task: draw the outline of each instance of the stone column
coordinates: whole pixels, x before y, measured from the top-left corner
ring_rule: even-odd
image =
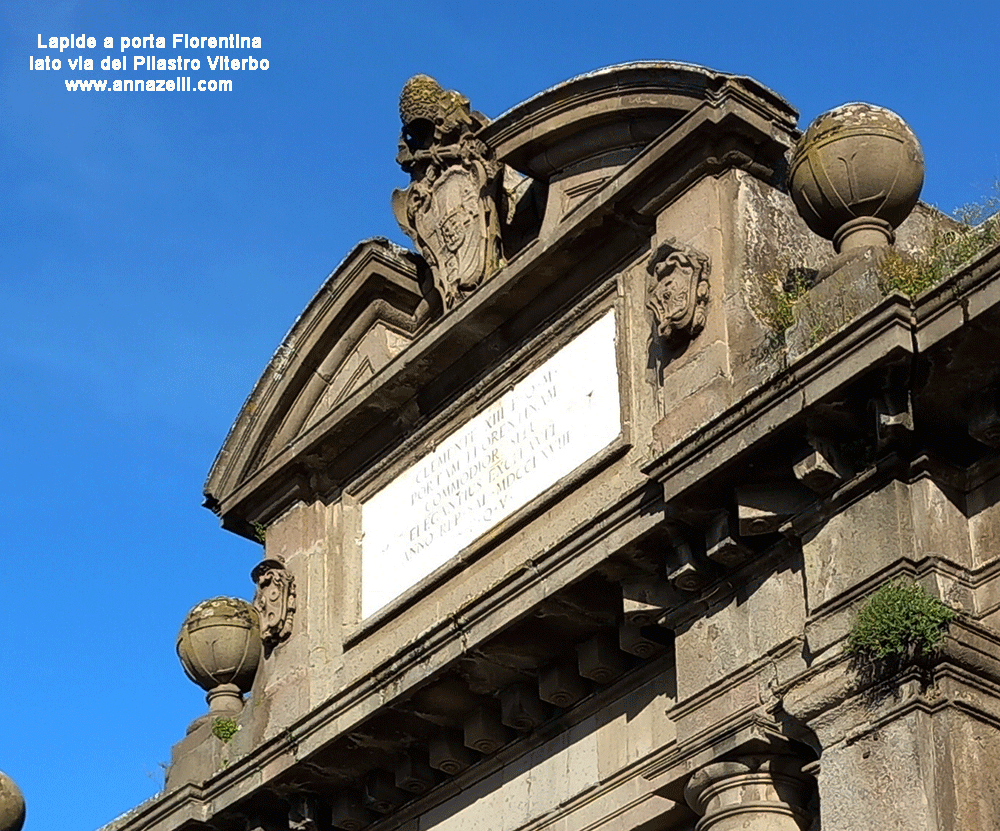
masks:
[[[802,772],[802,762],[791,756],[756,756],[709,764],[694,773],[685,788],[685,797],[690,807],[702,817],[695,831],[804,831],[810,827],[813,817],[806,808],[814,789],[811,777]]]

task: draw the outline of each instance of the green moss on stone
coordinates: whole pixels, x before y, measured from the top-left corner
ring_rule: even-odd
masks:
[[[224,743],[228,743],[235,735],[239,731],[240,727],[235,719],[224,717],[220,717],[213,720],[212,731],[214,736]]]

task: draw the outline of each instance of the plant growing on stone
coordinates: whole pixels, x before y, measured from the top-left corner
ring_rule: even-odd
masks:
[[[966,225],[971,226],[980,224],[1000,211],[1000,179],[995,179],[992,186],[992,193],[980,200],[960,206],[953,211],[954,218]]]
[[[771,287],[770,295],[760,312],[762,319],[775,332],[782,333],[794,323],[794,310],[796,302],[805,296],[812,284],[811,272],[804,268],[788,267],[787,269],[770,271],[764,275],[765,284]]]
[[[213,721],[212,730],[213,735],[221,741],[227,743],[231,740],[240,729],[240,725],[234,719],[226,717],[218,717]]]
[[[929,655],[938,647],[950,622],[957,616],[955,611],[917,585],[894,579],[877,590],[862,607],[848,637],[846,650],[856,667],[884,664],[900,665],[908,659]]]
[[[967,261],[1000,242],[1000,179],[994,185],[995,194],[984,199],[958,208],[954,212],[954,217],[964,224],[966,228],[936,234],[927,249],[919,256],[907,256],[892,248],[888,249],[880,260],[878,268],[881,288],[887,294],[898,290],[912,298],[939,282]]]

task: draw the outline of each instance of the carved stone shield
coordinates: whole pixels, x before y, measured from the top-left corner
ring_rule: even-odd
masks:
[[[292,621],[296,606],[296,593],[293,575],[280,560],[266,559],[253,569],[250,577],[257,584],[253,605],[258,610],[262,640],[267,648],[271,649],[290,635],[292,630]]]
[[[440,279],[440,288],[447,306],[453,305],[454,298],[475,288],[481,283],[489,268],[490,220],[483,194],[486,183],[486,175],[480,164],[474,162],[470,168],[456,165],[446,168],[430,186],[427,201],[415,212],[414,223],[419,238],[426,247],[426,253],[437,267],[436,272]]]
[[[692,338],[704,327],[709,292],[708,277],[710,266],[708,256],[689,248],[683,247],[671,239],[659,244],[647,264],[647,270],[653,279],[647,304],[656,319],[658,332],[666,340],[675,341],[682,337]]]

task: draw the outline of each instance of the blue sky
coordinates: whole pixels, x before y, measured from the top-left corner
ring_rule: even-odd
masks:
[[[801,127],[822,111],[851,100],[872,101],[901,113],[922,140],[928,167],[923,198],[946,211],[989,194],[1000,173],[1000,98],[995,90],[1000,13],[994,4],[839,3],[705,3],[373,2],[338,8],[325,2],[8,2],[0,6],[0,165],[4,187],[0,226],[0,452],[3,519],[0,560],[6,574],[0,666],[0,765],[28,795],[28,831],[96,828],[158,791],[171,746],[205,707],[201,692],[185,678],[174,653],[175,635],[189,607],[215,594],[253,595],[248,573],[259,559],[260,547],[222,531],[200,501],[205,475],[239,408],[285,332],[330,271],[359,239],[382,234],[405,244],[389,210],[390,191],[407,183],[395,164],[398,92],[408,76],[423,71],[469,96],[475,108],[492,117],[547,87],[600,66],[640,59],[677,60],[755,77],[801,110]],[[69,70],[64,60],[62,71],[29,71],[29,55],[40,56],[36,38],[85,33],[99,39],[84,57],[120,56],[120,36],[231,33],[260,36],[268,71],[232,73],[232,93],[72,93],[63,80],[114,77],[114,72]],[[207,49],[182,52],[203,61],[193,80],[226,77],[205,67]]]

